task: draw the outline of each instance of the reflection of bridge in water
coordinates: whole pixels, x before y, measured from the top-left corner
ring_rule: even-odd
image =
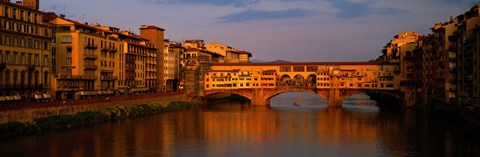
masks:
[[[385,96],[395,99],[407,105],[412,102],[405,100],[400,83],[402,78],[398,64],[386,64],[370,62],[313,62],[305,63],[284,62],[280,63],[249,63],[227,64],[213,64],[208,71],[204,73],[203,81],[198,82],[203,85],[203,89],[199,96],[206,98],[217,94],[226,93],[236,94],[250,99],[252,105],[269,105],[271,98],[282,93],[289,92],[307,92],[315,94],[327,100],[330,107],[341,106],[343,100],[348,97],[356,94],[363,93],[370,95],[375,95],[376,98],[381,98]]]

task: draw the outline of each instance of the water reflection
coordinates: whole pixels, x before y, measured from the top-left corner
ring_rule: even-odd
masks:
[[[51,133],[30,137],[7,140],[0,140],[0,151],[3,156],[153,156],[288,156],[476,156],[480,156],[477,131],[466,125],[457,123],[445,125],[444,120],[449,118],[410,111],[390,112],[380,111],[375,102],[361,95],[356,96],[344,101],[343,108],[328,108],[325,101],[314,95],[304,95],[298,100],[298,93],[291,93],[273,98],[271,107],[252,107],[232,102],[211,105],[199,111],[190,111],[178,112],[94,126],[86,128]],[[294,107],[292,102],[302,100],[300,107]]]

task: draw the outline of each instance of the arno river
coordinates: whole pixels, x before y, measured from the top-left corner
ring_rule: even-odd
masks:
[[[0,156],[64,157],[69,156],[107,157],[122,156],[203,156],[214,157],[237,156],[269,156],[273,157],[282,156],[403,156],[480,156],[480,140],[479,131],[468,125],[453,121],[444,115],[432,115],[428,113],[411,111],[389,111],[381,110],[377,107],[375,102],[362,95],[357,95],[345,101],[342,108],[327,108],[326,102],[315,96],[304,93],[286,93],[273,98],[270,107],[251,107],[232,102],[214,104],[200,110],[175,112],[116,122],[99,124],[87,127],[47,133],[32,136],[0,140]],[[301,105],[297,107],[292,105],[295,101]]]

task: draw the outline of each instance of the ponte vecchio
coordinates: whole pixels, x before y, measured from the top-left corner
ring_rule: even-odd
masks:
[[[228,93],[242,96],[251,100],[251,105],[269,105],[271,98],[282,93],[289,92],[309,92],[317,95],[328,101],[328,107],[340,107],[343,99],[355,94],[364,93],[370,95],[374,94],[387,96],[395,98],[407,106],[412,105],[406,97],[401,87],[402,78],[399,64],[371,62],[267,62],[263,63],[214,63],[202,73],[204,80],[198,80],[199,86],[204,89],[199,91],[199,96],[206,98],[222,93]]]

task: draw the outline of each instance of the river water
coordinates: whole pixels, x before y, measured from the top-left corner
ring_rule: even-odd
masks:
[[[316,96],[305,93],[286,93],[273,98],[270,107],[251,107],[234,102],[227,102],[212,104],[202,110],[176,112],[134,119],[96,125],[88,127],[48,133],[32,136],[9,139],[0,139],[0,156],[70,157],[85,156],[92,157],[141,156],[170,156],[215,157],[236,156],[240,157],[249,156],[269,157],[318,156],[363,156],[480,156],[480,142],[479,131],[466,124],[459,123],[444,115],[432,115],[428,113],[411,111],[387,111],[376,108],[376,103],[364,95],[356,95],[344,101],[343,108],[328,108],[325,101]],[[300,103],[298,107],[291,105],[295,102]]]

